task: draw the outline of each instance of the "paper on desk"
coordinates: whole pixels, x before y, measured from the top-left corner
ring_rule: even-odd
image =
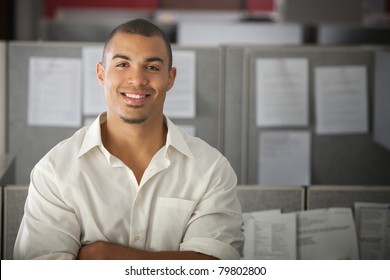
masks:
[[[258,181],[261,184],[288,185],[306,185],[310,184],[310,133],[306,131],[294,131],[262,131],[259,135],[259,168],[258,172],[259,176]]]
[[[308,125],[308,60],[300,58],[287,58],[285,59],[269,58],[256,59],[256,120],[257,126],[287,126]]]
[[[83,115],[97,115],[106,110],[105,100],[104,95],[104,91],[103,87],[99,84],[97,79],[96,64],[102,61],[103,46],[91,46],[87,47],[83,47],[82,52],[83,76],[84,85],[83,86]]]
[[[279,209],[272,211],[267,211],[243,213],[244,227],[245,240],[243,252],[243,259],[262,259],[277,260],[275,259],[285,260],[296,259],[296,213],[281,214]]]
[[[327,260],[344,259],[359,259],[356,232],[352,212],[350,208],[331,208],[327,209],[320,209],[297,212],[297,222],[298,230],[297,237],[298,259],[306,260],[317,259]]]
[[[316,125],[316,130],[318,134],[364,133],[368,131],[367,76],[367,69],[363,66],[335,66],[333,67],[317,67],[315,70],[315,83]]]
[[[30,57],[29,64],[28,112],[28,125],[51,126],[62,126],[79,127],[81,124],[81,86],[80,82],[81,70],[81,64],[79,59],[71,58]]]
[[[359,245],[360,257],[362,259],[390,260],[390,203],[370,203],[356,202],[354,206],[355,220],[357,231]]]
[[[194,118],[196,115],[196,53],[193,51],[183,51],[175,50],[173,53],[173,67],[176,67],[177,71],[175,82],[171,90],[167,93],[164,108],[164,112],[168,117],[177,118]]]

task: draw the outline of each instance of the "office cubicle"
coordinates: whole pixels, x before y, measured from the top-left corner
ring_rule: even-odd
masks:
[[[237,63],[235,70],[227,67],[226,73],[225,152],[227,156],[237,167],[236,171],[240,176],[240,182],[244,184],[283,184],[277,181],[271,182],[261,181],[260,151],[266,144],[275,143],[272,139],[291,139],[297,143],[301,142],[306,143],[304,163],[306,167],[305,174],[296,181],[284,182],[288,185],[295,184],[307,185],[311,184],[352,185],[388,185],[390,181],[390,152],[375,142],[373,134],[374,117],[374,100],[375,56],[379,48],[348,47],[286,46],[267,47],[251,46],[241,47],[237,46],[228,46],[225,51],[226,59],[226,65],[231,67]],[[277,63],[298,63],[301,72],[306,72],[307,85],[303,82],[306,87],[302,103],[295,109],[300,115],[300,119],[296,120],[294,116],[284,116],[284,121],[268,119],[259,121],[258,98],[258,72],[257,63],[267,63],[267,59]],[[340,127],[333,131],[327,131],[319,119],[319,110],[318,85],[315,81],[319,70],[334,70],[344,72],[350,71],[359,73],[362,96],[361,100],[363,108],[359,114],[364,116],[357,130],[343,131]],[[388,128],[383,128],[384,133],[388,133]],[[241,136],[237,142],[233,139],[238,139],[237,135]],[[284,158],[284,154],[279,154],[280,158]],[[241,142],[239,146],[234,144]],[[279,175],[275,172],[274,177]]]

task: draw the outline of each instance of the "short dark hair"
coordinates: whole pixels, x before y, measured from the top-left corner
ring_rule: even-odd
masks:
[[[144,19],[134,19],[136,20],[131,20],[124,23],[118,26],[111,32],[106,41],[104,47],[102,61],[104,64],[106,53],[106,49],[108,45],[114,36],[119,32],[123,33],[128,34],[140,35],[148,37],[158,36],[158,37],[162,38],[166,46],[168,53],[168,59],[169,69],[173,68],[172,67],[172,51],[170,42],[168,38],[164,32],[157,26],[149,21]]]

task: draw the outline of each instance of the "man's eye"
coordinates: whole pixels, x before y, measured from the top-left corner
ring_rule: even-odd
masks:
[[[159,68],[155,66],[147,66],[147,69],[154,71],[159,71]]]
[[[119,63],[119,65],[118,63],[116,67],[126,67],[129,65],[126,63]]]

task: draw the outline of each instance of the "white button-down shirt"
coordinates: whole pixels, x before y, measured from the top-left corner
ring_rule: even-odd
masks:
[[[16,259],[75,259],[81,245],[99,241],[105,241],[150,251],[194,251],[210,255],[222,259],[238,259],[243,243],[241,208],[236,195],[236,176],[227,159],[219,152],[198,138],[192,137],[184,133],[166,118],[168,130],[166,145],[157,152],[146,169],[139,185],[132,171],[121,161],[106,150],[102,143],[100,126],[107,118],[103,113],[91,126],[82,128],[70,138],[61,142],[39,161],[32,171],[25,211],[15,245],[14,255]]]

